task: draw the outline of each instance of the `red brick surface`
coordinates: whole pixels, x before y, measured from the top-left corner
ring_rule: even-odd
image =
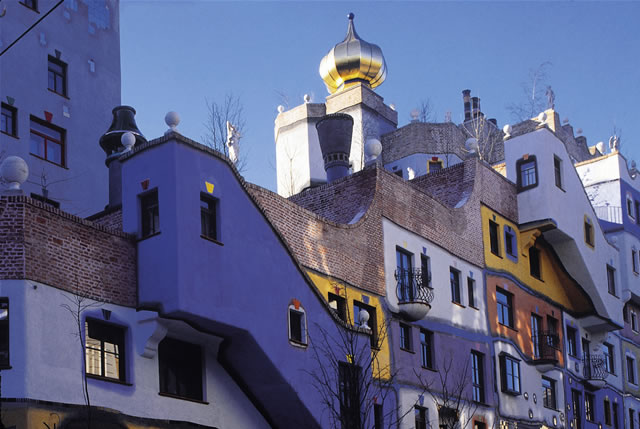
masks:
[[[136,246],[133,238],[123,233],[74,216],[24,196],[2,196],[0,200],[0,254],[2,258],[0,265],[0,279],[28,279],[36,281],[98,300],[122,305],[135,306],[137,302],[136,259]]]

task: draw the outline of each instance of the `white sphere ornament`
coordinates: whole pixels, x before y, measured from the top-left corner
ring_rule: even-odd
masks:
[[[367,322],[369,321],[370,316],[367,310],[361,309],[359,312],[359,322],[360,326],[364,328],[368,328]]]
[[[285,111],[285,107],[283,105],[279,105],[277,108],[277,110],[279,113],[283,113]]]
[[[130,132],[125,132],[121,137],[121,142],[122,144],[125,148],[125,152],[127,152],[131,150],[135,144],[136,139],[134,134]]]
[[[8,188],[11,190],[20,190],[20,186],[26,181],[29,175],[29,169],[27,163],[21,158],[17,156],[7,156],[0,165],[0,175],[2,179],[9,183]]]
[[[364,151],[365,149],[365,155],[367,159],[376,159],[381,154],[382,150],[382,144],[378,139],[372,138],[366,141]]]
[[[396,105],[392,103],[392,104],[389,105],[390,108],[394,111],[396,111]]]
[[[166,134],[172,132],[177,132],[176,128],[177,126],[180,122],[180,117],[178,113],[174,111],[169,111],[165,116],[165,122],[169,127],[169,129],[164,133]]]
[[[537,118],[539,122],[545,122],[547,118],[547,114],[545,112],[541,112],[538,116]]]
[[[596,149],[601,153],[599,154],[604,154],[605,150],[605,147],[604,142],[601,141],[596,144]]]
[[[503,128],[503,133],[504,131],[505,136],[510,136],[512,132],[512,126],[510,124],[506,124]]]
[[[305,103],[310,103],[311,99],[311,98],[308,94],[304,94],[304,95],[303,99]]]
[[[477,152],[479,147],[478,139],[474,137],[471,137],[466,140],[465,144],[465,148],[470,152]]]

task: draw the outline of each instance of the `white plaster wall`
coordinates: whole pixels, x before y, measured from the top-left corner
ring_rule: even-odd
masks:
[[[319,145],[317,142],[317,134],[314,127],[305,120],[301,120],[283,129],[276,130],[276,154],[277,176],[277,188],[278,194],[287,197],[295,194],[299,192],[310,184],[311,175],[310,152],[312,145],[311,135],[315,133],[315,142],[319,152]],[[323,158],[320,154],[320,162]]]
[[[619,154],[604,155],[596,160],[580,163],[575,167],[585,187],[602,182],[614,180],[619,180],[624,173],[626,173],[626,165]],[[625,165],[624,172],[621,169],[621,161]]]
[[[508,342],[500,341],[494,341],[497,377],[496,382],[499,399],[499,412],[502,417],[529,420],[529,410],[533,411],[533,420],[546,422],[546,427],[562,427],[566,425],[561,421],[560,414],[564,412],[563,408],[565,403],[564,390],[564,373],[558,369],[554,369],[542,374],[535,366],[527,364],[526,357],[520,354],[517,348]],[[501,387],[502,383],[498,357],[501,353],[505,353],[516,359],[520,359],[520,373],[521,395],[513,395],[502,392]],[[556,381],[555,388],[556,392],[556,410],[550,409],[543,406],[542,389],[542,375]],[[557,419],[557,425],[553,425],[553,416]]]
[[[508,179],[516,183],[516,161],[526,154],[537,156],[538,186],[518,194],[520,223],[546,219],[552,219],[558,224],[558,231],[552,231],[545,234],[562,260],[569,273],[585,288],[592,298],[598,313],[622,325],[622,302],[620,298],[608,293],[606,264],[610,264],[619,271],[618,250],[608,243],[603,234],[591,204],[563,143],[547,129],[542,129],[505,141],[505,156]],[[585,214],[591,219],[594,229],[595,247],[591,248],[584,242],[584,218]],[[563,190],[555,186],[554,166],[554,155],[562,160]],[[616,281],[619,289],[620,280],[618,273]]]
[[[632,250],[636,250],[636,260],[638,260],[640,253],[640,239],[629,232],[617,231],[616,232],[607,234],[607,236],[620,250],[620,276],[621,282],[622,298],[625,302],[631,298],[630,293],[640,296],[640,274],[633,271],[632,256]],[[640,262],[637,262],[637,268],[640,272]]]
[[[389,163],[384,166],[388,171],[395,172],[399,170],[403,170],[403,178],[408,179],[408,168],[411,168],[415,173],[415,177],[421,176],[427,174],[427,168],[428,162],[432,160],[433,157],[438,157],[438,160],[443,162],[443,168],[445,168],[459,163],[463,161],[455,154],[430,153],[426,154],[422,153],[416,153]]]
[[[396,269],[396,246],[413,254],[412,267],[420,268],[420,255],[426,249],[426,254],[430,259],[432,280],[431,285],[434,289],[434,299],[431,305],[431,309],[425,319],[436,320],[472,331],[484,333],[488,332],[486,316],[486,294],[484,280],[481,269],[458,258],[427,240],[407,230],[383,217],[384,263],[386,287],[386,298],[392,312],[398,312],[396,290],[397,282],[394,276]],[[460,271],[460,285],[462,305],[454,304],[452,300],[450,282],[450,266]],[[469,306],[467,284],[467,277],[472,277],[475,281],[475,299],[478,310]]]
[[[102,319],[102,308],[112,312],[110,321],[127,327],[125,350],[128,386],[101,380],[89,379],[89,392],[92,405],[111,408],[132,416],[188,421],[209,426],[243,428],[265,428],[269,426],[217,361],[219,338],[199,333],[181,322],[161,320],[158,324],[156,313],[107,304],[99,304],[83,312],[83,318],[87,316]],[[3,371],[3,396],[44,400],[63,403],[83,404],[82,385],[82,350],[76,334],[77,328],[72,316],[62,305],[74,305],[72,295],[46,285],[24,280],[0,281],[0,296],[9,297],[10,313],[10,356],[12,369]],[[160,396],[157,352],[146,358],[141,355],[147,345],[152,350],[157,343],[148,341],[153,333],[162,335],[168,329],[167,335],[201,345],[204,352],[204,400],[207,404]]]

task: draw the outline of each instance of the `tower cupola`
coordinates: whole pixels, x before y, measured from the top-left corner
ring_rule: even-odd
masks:
[[[347,34],[344,40],[333,47],[322,60],[319,67],[319,72],[327,87],[328,91],[332,94],[342,90],[358,82],[365,84],[372,88],[379,86],[386,79],[386,63],[380,47],[362,40],[356,32],[353,21],[354,13],[349,13]]]

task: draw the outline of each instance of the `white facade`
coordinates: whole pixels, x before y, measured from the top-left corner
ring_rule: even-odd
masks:
[[[0,155],[17,155],[26,160],[30,170],[30,176],[24,187],[27,194],[46,195],[48,199],[58,202],[65,211],[84,217],[102,210],[107,203],[108,171],[104,164],[105,154],[98,144],[99,138],[109,127],[112,118],[111,109],[120,103],[119,0],[95,0],[90,2],[73,0],[64,2],[0,58],[0,102],[15,114],[15,129],[13,133],[0,132]],[[2,28],[0,34],[0,50],[4,49],[24,31],[57,3],[53,0],[38,0],[36,12],[16,0],[2,3],[7,12],[2,18]],[[63,147],[60,163],[51,156],[35,156],[31,147],[32,117],[63,130]],[[65,87],[57,92],[50,89],[48,70],[50,58],[66,66]]]
[[[87,317],[104,321],[102,309],[111,311],[109,322],[125,328],[125,341],[126,379],[124,383],[88,378],[89,393],[92,406],[115,409],[124,414],[137,417],[191,422],[213,427],[256,428],[268,428],[269,426],[220,364],[217,357],[220,338],[199,332],[182,322],[158,318],[157,313],[87,300],[84,304],[92,304],[82,314],[83,341],[85,336],[84,321]],[[0,295],[8,298],[10,315],[10,369],[2,372],[2,393],[4,398],[25,398],[71,404],[84,405],[82,386],[83,362],[83,351],[76,332],[78,328],[73,316],[63,305],[75,308],[74,295],[43,284],[26,280],[2,280],[0,284]],[[203,403],[159,395],[158,344],[166,335],[201,346],[203,352]]]

